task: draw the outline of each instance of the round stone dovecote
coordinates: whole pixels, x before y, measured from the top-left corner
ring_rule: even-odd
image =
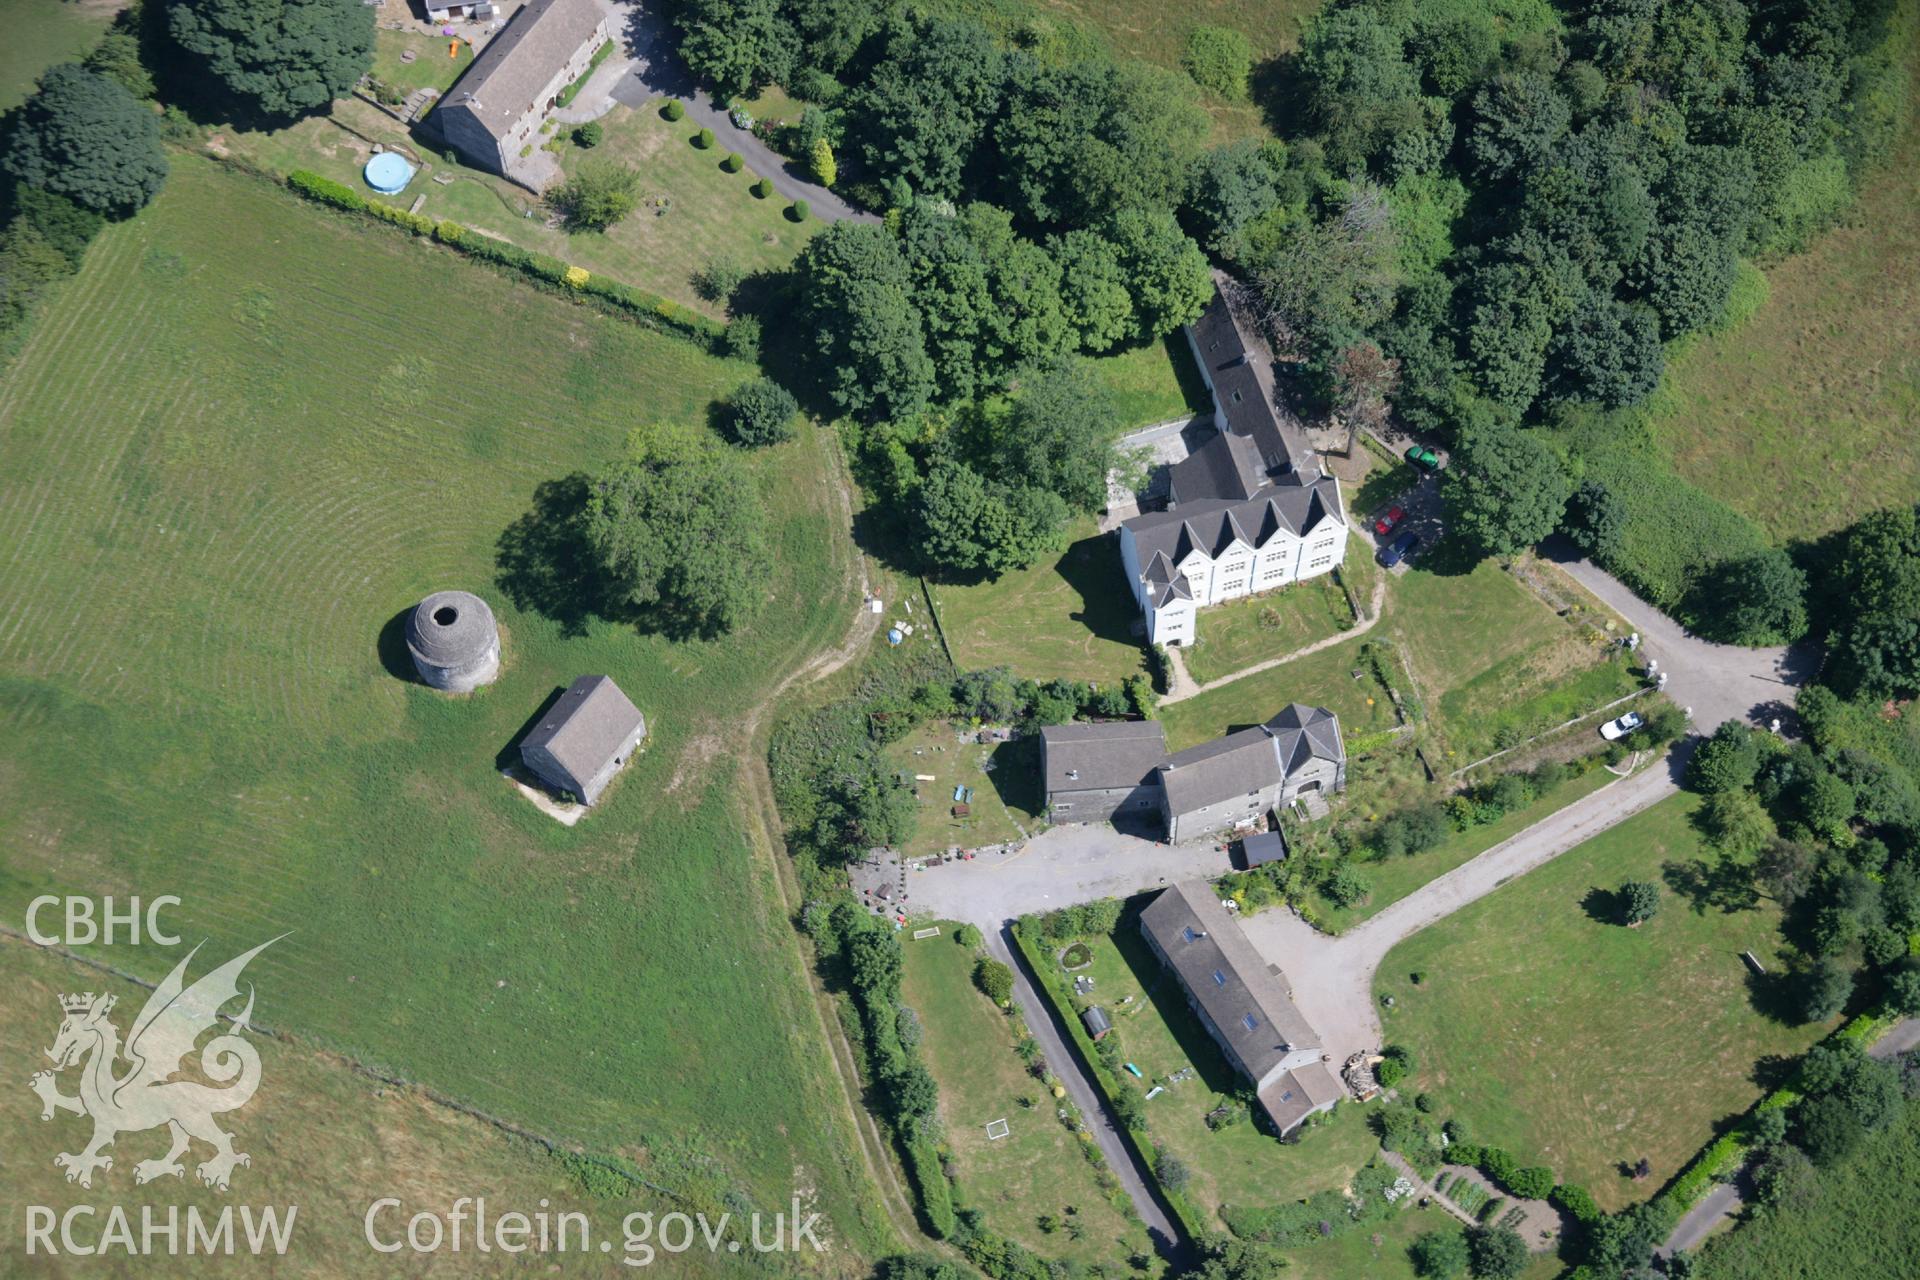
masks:
[[[430,686],[447,692],[466,693],[492,682],[498,674],[500,654],[498,628],[490,607],[480,598],[465,591],[443,591],[428,596],[415,608],[406,625],[407,648],[422,680]]]

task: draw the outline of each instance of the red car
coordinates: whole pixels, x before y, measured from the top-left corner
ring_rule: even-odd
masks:
[[[1388,534],[1404,519],[1406,514],[1403,508],[1396,505],[1375,521],[1374,528],[1377,534],[1383,536]]]

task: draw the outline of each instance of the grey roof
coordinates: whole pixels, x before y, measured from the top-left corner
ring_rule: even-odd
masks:
[[[1243,796],[1277,784],[1284,777],[1273,738],[1263,726],[1253,726],[1169,756],[1161,767],[1161,779],[1169,809],[1176,814],[1187,813],[1235,796]]]
[[[1105,1010],[1098,1006],[1091,1006],[1082,1012],[1082,1020],[1088,1032],[1096,1038],[1112,1028],[1111,1020]]]
[[[605,19],[608,12],[595,0],[530,0],[483,50],[438,105],[437,112],[456,106],[466,107],[487,130],[498,137],[530,110],[558,71]]]
[[[1046,793],[1131,787],[1150,783],[1153,772],[1167,756],[1164,728],[1158,720],[1094,724],[1078,723],[1043,727],[1042,735]]]
[[[1142,575],[1149,588],[1153,606],[1157,608],[1174,599],[1193,599],[1192,591],[1184,574],[1177,573],[1164,551],[1155,551],[1148,559]]]
[[[1191,880],[1162,891],[1143,912],[1140,921],[1192,997],[1248,1070],[1256,1084],[1265,1079],[1293,1049],[1317,1049],[1320,1040],[1288,995],[1280,978],[1263,962],[1205,880]]]
[[[1341,1086],[1325,1063],[1316,1061],[1288,1070],[1259,1092],[1258,1099],[1280,1132],[1284,1134],[1312,1112],[1339,1099],[1344,1094]]]
[[[1339,762],[1344,761],[1345,753],[1337,716],[1328,709],[1312,707],[1297,702],[1290,704],[1266,723],[1266,727],[1274,736],[1283,768],[1290,774],[1314,757]]]
[[[1315,455],[1297,419],[1277,400],[1271,355],[1248,312],[1245,289],[1224,272],[1215,270],[1216,296],[1191,327],[1193,344],[1205,366],[1229,431],[1253,439],[1268,469],[1318,472]]]
[[[1186,458],[1170,468],[1169,499],[1176,504],[1218,498],[1246,500],[1269,482],[1259,449],[1249,436],[1220,432],[1210,438]]]
[[[543,746],[563,768],[580,781],[590,779],[612,760],[644,722],[642,715],[609,676],[584,674],[572,683],[522,742],[522,751]]]
[[[1196,546],[1214,559],[1238,538],[1256,549],[1264,546],[1283,528],[1296,537],[1303,537],[1327,520],[1345,520],[1335,479],[1329,475],[1309,480],[1296,474],[1264,486],[1248,499],[1217,498],[1184,503],[1166,511],[1139,515],[1123,523],[1132,532],[1143,567],[1157,554],[1164,554],[1172,565],[1181,564]]]
[[[1288,854],[1283,836],[1277,831],[1266,831],[1247,836],[1242,842],[1242,850],[1249,868],[1284,859]]]
[[[456,590],[433,593],[422,600],[410,616],[406,626],[406,638],[409,649],[416,658],[432,666],[447,668],[464,666],[484,656],[496,641],[497,627],[489,605],[471,593]]]

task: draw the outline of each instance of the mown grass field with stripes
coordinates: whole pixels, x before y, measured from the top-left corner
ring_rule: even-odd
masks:
[[[742,829],[736,764],[751,749],[739,726],[784,673],[843,634],[854,607],[828,440],[818,434],[740,459],[766,491],[774,585],[752,628],[724,641],[677,643],[595,620],[574,627],[513,606],[497,584],[497,542],[544,482],[605,463],[640,422],[696,422],[752,369],[519,285],[386,230],[333,218],[255,179],[182,155],[159,202],[96,242],[82,271],[45,309],[0,390],[0,889],[0,917],[17,929],[36,893],[179,895],[179,932],[219,959],[291,930],[252,965],[260,1019],[549,1134],[669,1169],[705,1165],[767,1210],[811,1192],[854,1258],[878,1231],[787,924]],[[586,672],[611,673],[649,718],[651,739],[593,816],[570,830],[545,817],[500,778],[496,762],[550,693]],[[492,602],[503,628],[503,677],[472,698],[446,698],[396,676],[396,620],[427,590],[474,589]],[[125,946],[93,952],[151,979],[166,973],[177,951]]]

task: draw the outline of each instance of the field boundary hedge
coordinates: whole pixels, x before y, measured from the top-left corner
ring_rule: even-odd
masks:
[[[438,220],[365,198],[343,184],[307,170],[294,170],[286,176],[285,185],[298,195],[337,210],[393,225],[420,239],[430,240],[470,259],[492,265],[540,287],[582,300],[592,299],[608,310],[672,335],[690,340],[708,349],[718,349],[725,335],[726,326],[666,297],[600,275],[546,254],[536,253],[449,220]]]

